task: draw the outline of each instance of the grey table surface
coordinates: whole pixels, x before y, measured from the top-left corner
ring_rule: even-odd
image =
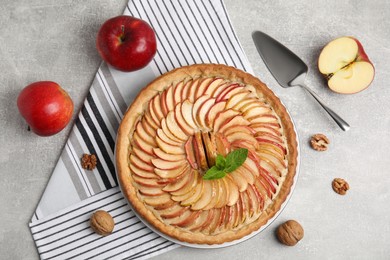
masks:
[[[390,259],[390,158],[389,154],[390,134],[390,1],[380,0],[345,1],[339,0],[315,1],[291,1],[224,0],[238,36],[255,72],[283,101],[294,119],[300,139],[301,153],[300,175],[293,196],[284,211],[266,230],[253,238],[236,246],[220,249],[194,249],[182,247],[159,256],[155,259],[254,259],[258,258],[277,259]],[[45,138],[39,137],[26,130],[26,125],[17,111],[16,100],[19,91],[29,83],[40,80],[52,80],[58,82],[69,92],[75,104],[75,117],[83,102],[101,60],[95,49],[95,39],[98,28],[107,19],[122,13],[127,0],[115,1],[93,0],[82,1],[68,0],[56,1],[2,0],[0,7],[0,174],[0,259],[37,259],[38,255],[27,224],[43,192],[71,129],[71,125],[57,135]],[[330,40],[345,35],[354,36],[360,40],[376,68],[375,80],[370,87],[363,92],[351,95],[342,95],[331,92],[317,70],[316,63],[321,48]],[[251,33],[255,30],[261,30],[268,33],[289,47],[308,63],[310,70],[306,83],[319,94],[325,102],[347,120],[351,126],[350,132],[342,132],[314,100],[300,88],[281,89],[260,59],[252,42]],[[305,229],[305,238],[295,247],[282,246],[275,238],[275,228],[287,219],[297,219]],[[310,136],[319,132],[326,134],[332,140],[329,150],[322,153],[312,150],[308,143]],[[345,196],[336,195],[331,188],[331,182],[337,176],[349,181],[351,188]]]

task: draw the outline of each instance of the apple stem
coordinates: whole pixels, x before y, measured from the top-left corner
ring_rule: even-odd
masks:
[[[122,33],[120,37],[121,41],[124,41],[125,37],[125,32],[124,34],[125,27],[126,26],[122,25],[121,26]]]
[[[31,131],[30,126],[28,124],[27,131]]]

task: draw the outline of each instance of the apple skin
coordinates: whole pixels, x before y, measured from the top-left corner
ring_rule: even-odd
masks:
[[[74,107],[72,100],[65,90],[62,89],[57,83],[50,81],[39,81],[31,84],[25,87],[20,93],[17,100],[17,104],[19,111],[30,127],[33,132],[40,136],[50,136],[59,132],[64,129],[71,119]]]
[[[360,92],[364,90],[369,87],[374,79],[375,73],[375,69],[374,65],[370,60],[363,47],[360,41],[354,37],[350,36],[344,36],[346,37],[341,37],[334,40],[327,44],[322,51],[320,55],[320,57],[323,51],[324,53],[324,50],[330,43],[343,38],[351,39],[352,40],[356,43],[357,47],[357,52],[355,58],[346,66],[354,66],[355,63],[360,62],[365,62],[371,65],[372,69],[372,75],[369,80],[365,82],[364,86],[357,87],[356,89],[350,90],[344,87],[341,89],[333,87],[330,81],[334,74],[338,72],[338,71],[335,71],[331,73],[323,73],[320,68],[320,73],[324,76],[328,83],[329,88],[333,91],[340,94],[352,94]],[[318,63],[318,67],[321,68],[320,59],[319,58]],[[343,68],[339,68],[340,72]],[[334,53],[335,56],[339,54]]]
[[[121,15],[107,20],[101,27],[97,36],[96,46],[99,53],[103,60],[115,68],[122,71],[127,72],[138,70],[146,66],[153,58],[157,49],[156,36],[149,24],[142,20],[131,16]]]

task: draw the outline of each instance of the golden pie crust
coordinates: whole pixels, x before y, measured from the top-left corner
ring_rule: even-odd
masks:
[[[271,90],[257,78],[245,72],[225,65],[209,64],[197,64],[176,69],[157,78],[142,90],[127,111],[120,125],[117,138],[116,155],[117,172],[122,191],[136,212],[156,229],[172,238],[185,242],[199,244],[220,244],[242,238],[259,229],[279,211],[290,192],[296,172],[297,160],[297,139],[292,122],[285,108]],[[202,174],[215,163],[215,155],[224,154],[241,147],[249,149],[249,155],[244,164],[235,171],[218,180],[203,180]]]

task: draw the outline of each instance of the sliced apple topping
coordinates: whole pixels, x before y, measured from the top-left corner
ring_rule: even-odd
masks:
[[[256,89],[237,82],[231,82],[221,78],[191,78],[168,86],[165,90],[155,95],[145,107],[144,112],[135,126],[132,136],[130,153],[128,159],[134,185],[145,203],[154,209],[156,214],[170,225],[183,229],[213,235],[228,229],[235,229],[258,218],[278,191],[279,182],[285,173],[287,149],[278,117],[271,107],[256,93]],[[239,148],[248,148],[248,157],[241,166],[220,179],[208,180],[203,179],[203,174],[215,165],[217,156],[224,156]]]

